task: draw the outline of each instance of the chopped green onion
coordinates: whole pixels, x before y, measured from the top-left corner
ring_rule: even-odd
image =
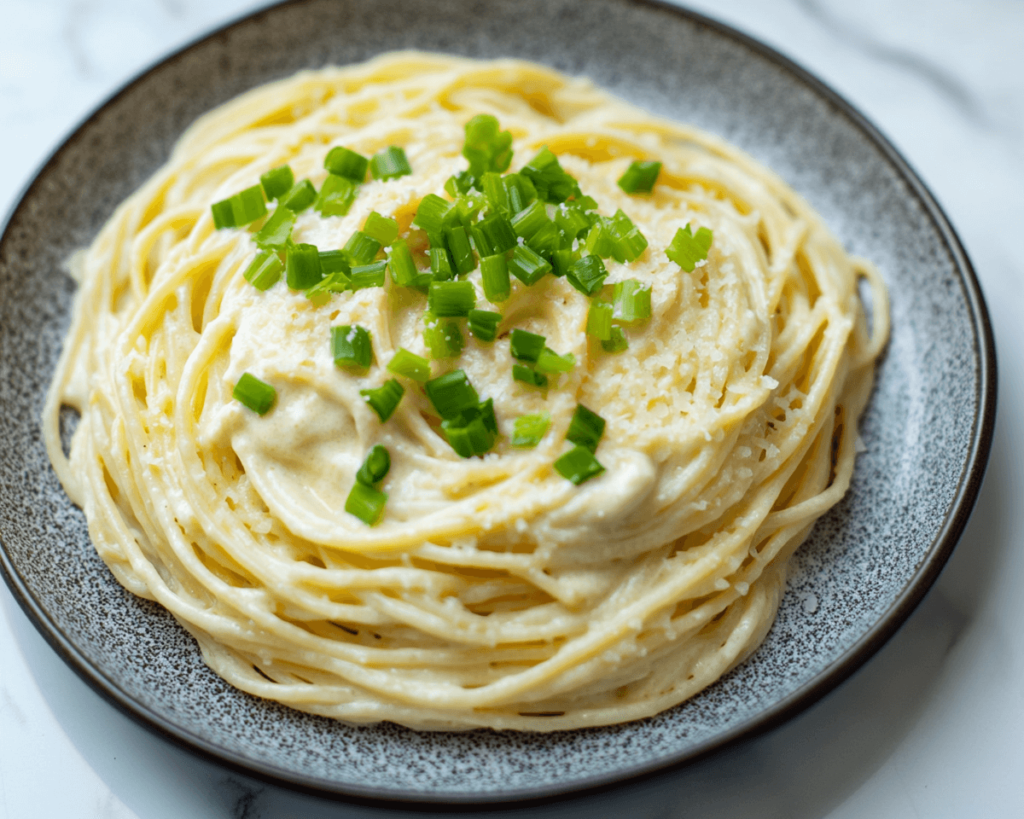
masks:
[[[578,404],[572,418],[565,438],[572,443],[587,448],[592,452],[596,451],[605,427],[605,420],[581,404]]]
[[[428,252],[433,278],[439,281],[444,281],[452,279],[455,274],[452,264],[450,255],[448,251],[445,247],[431,247]]]
[[[296,219],[296,214],[285,207],[279,206],[254,237],[254,241],[262,249],[283,250],[288,241]]]
[[[439,317],[466,317],[474,307],[476,299],[475,289],[471,281],[434,281],[429,285],[428,298],[428,311]]]
[[[240,378],[233,389],[232,396],[251,410],[262,416],[268,412],[276,400],[276,391],[274,387],[268,384],[246,372]]]
[[[603,258],[614,257],[617,250],[615,237],[610,224],[606,219],[599,217],[598,221],[593,225],[587,234],[585,242],[585,250],[593,256]]]
[[[481,258],[480,263],[483,287],[485,298],[492,303],[497,303],[507,300],[510,294],[510,281],[507,262],[503,255],[495,255]]]
[[[553,274],[557,277],[563,277],[567,275],[571,266],[577,258],[577,254],[573,250],[566,248],[556,250],[551,254],[552,270]]]
[[[329,301],[331,293],[343,292],[350,287],[351,281],[345,272],[338,270],[326,276],[318,283],[305,291],[306,296],[315,306],[321,306]]]
[[[545,412],[520,416],[514,420],[513,434],[510,442],[513,447],[520,448],[533,448],[541,441],[549,429],[551,421],[550,413]]]
[[[536,189],[538,197],[546,202],[559,203],[581,194],[577,181],[562,169],[556,156],[545,146],[519,173],[530,180]]]
[[[347,498],[345,505],[345,511],[355,516],[368,525],[373,526],[381,519],[388,496],[386,493],[380,491],[357,480]]]
[[[460,193],[464,193],[476,185],[477,180],[474,175],[467,170],[452,176],[446,181],[444,187],[445,191],[454,198]]]
[[[292,211],[297,213],[304,210],[314,203],[317,197],[316,190],[308,178],[294,184],[290,190],[279,198],[279,204]]]
[[[265,291],[275,284],[279,279],[285,267],[276,253],[265,251],[257,254],[244,273],[244,278],[260,291]]]
[[[358,191],[358,184],[345,177],[329,173],[322,186],[313,207],[325,217],[346,215],[355,199]]]
[[[469,160],[469,173],[478,177],[487,172],[504,172],[508,168],[512,158],[512,134],[508,131],[499,131],[500,127],[497,118],[486,114],[479,114],[465,124],[465,139],[462,155]]]
[[[484,174],[480,177],[481,187],[493,213],[500,213],[507,216],[511,212],[507,190],[502,176],[498,173],[489,172]]]
[[[634,161],[622,176],[617,181],[618,186],[626,193],[650,193],[653,189],[662,166],[662,162],[652,161]]]
[[[350,277],[350,286],[353,291],[374,287],[383,287],[385,282],[386,261],[381,260],[367,265],[358,265],[351,268]]]
[[[527,365],[519,364],[514,364],[512,370],[513,379],[531,386],[543,389],[547,389],[548,383],[547,376],[534,370]]]
[[[324,167],[331,173],[351,180],[359,184],[364,181],[369,163],[367,158],[356,152],[342,146],[336,146],[329,151],[324,162]]]
[[[556,227],[551,221],[543,226],[530,238],[526,241],[528,246],[540,255],[546,258],[551,258],[556,251],[560,249],[561,241],[561,235]]]
[[[519,360],[533,363],[537,361],[545,345],[546,337],[541,335],[532,333],[516,328],[510,332],[510,351],[512,356]]]
[[[331,251],[321,251],[319,255],[321,270],[324,276],[339,272],[347,276],[350,274],[350,266],[347,254],[343,251],[339,250],[333,250]]]
[[[713,238],[712,231],[703,227],[699,228],[695,236],[691,231],[691,227],[689,223],[683,228],[678,229],[672,241],[666,250],[666,254],[670,260],[676,262],[685,271],[692,272],[698,262],[706,260]]]
[[[510,214],[515,214],[524,209],[537,198],[537,192],[533,183],[526,177],[521,174],[513,173],[503,176],[502,180],[508,199],[508,207]]]
[[[544,203],[539,200],[535,200],[525,208],[514,215],[511,219],[511,225],[516,235],[527,241],[544,226],[551,223],[546,210]]]
[[[582,232],[590,228],[594,221],[577,205],[564,203],[557,206],[554,211],[554,222],[557,226],[570,241],[575,238]]]
[[[628,262],[636,260],[644,251],[647,247],[648,243],[646,238],[637,227],[633,227],[624,234],[618,236],[615,240],[615,256],[617,260]]]
[[[386,422],[393,414],[405,392],[405,388],[395,379],[390,379],[377,388],[366,389],[360,390],[360,394],[376,413],[382,423]]]
[[[466,411],[476,407],[480,402],[478,394],[470,382],[464,370],[458,369],[427,381],[425,385],[426,394],[434,407],[441,417],[446,420],[453,420]]]
[[[424,333],[424,341],[433,359],[455,358],[459,356],[464,347],[464,341],[456,319],[440,319],[425,312],[424,317],[425,328]]]
[[[371,448],[356,475],[356,480],[366,486],[372,486],[382,481],[389,472],[391,464],[389,452],[384,446],[377,444]]]
[[[435,194],[430,193],[422,199],[418,207],[413,226],[429,232],[438,233],[442,231],[446,224],[448,215],[453,209],[453,204]]]
[[[590,305],[587,321],[586,333],[600,340],[605,341],[611,339],[613,310],[612,304],[594,299]]]
[[[447,244],[452,256],[455,268],[459,274],[467,273],[475,269],[476,265],[475,257],[465,229],[459,224],[445,229],[444,234]]]
[[[261,186],[257,185],[246,189],[225,200],[214,204],[212,210],[215,225],[216,229],[244,226],[265,215],[267,211],[263,193]]]
[[[418,272],[412,287],[426,293],[431,283],[434,279],[432,272],[427,271],[425,272]]]
[[[570,372],[574,367],[576,362],[573,353],[567,353],[560,356],[549,348],[544,347],[537,359],[535,367],[538,372],[548,374]]]
[[[474,309],[468,312],[468,323],[470,332],[475,338],[485,342],[492,342],[496,339],[497,330],[502,318],[501,314],[496,312]]]
[[[551,272],[552,264],[538,254],[530,247],[521,245],[516,247],[508,264],[509,271],[527,286],[533,285],[547,273]]]
[[[481,229],[479,224],[471,224],[469,228],[472,244],[475,249],[477,254],[481,259],[488,256],[495,255],[495,251],[490,241]]]
[[[515,231],[509,218],[500,213],[494,213],[479,223],[477,227],[484,235],[491,248],[491,252],[485,255],[499,254],[514,248],[517,244]]]
[[[628,348],[628,341],[622,328],[614,325],[611,329],[610,339],[601,341],[602,348],[605,352],[614,353],[622,352]]]
[[[615,283],[613,292],[614,318],[625,323],[636,323],[651,318],[651,285],[644,285],[634,279],[629,279],[621,282]]]
[[[389,256],[389,267],[394,284],[405,287],[411,287],[416,285],[418,272],[410,250],[406,241],[402,239],[396,239],[391,246]]]
[[[599,463],[593,453],[587,448],[580,446],[576,446],[556,460],[553,465],[557,472],[575,485],[579,485],[604,471],[604,467]]]
[[[331,327],[331,346],[334,363],[338,366],[368,368],[372,360],[372,346],[370,334],[365,328],[357,325],[344,325]]]
[[[319,252],[316,245],[301,243],[288,246],[286,260],[286,280],[289,288],[293,290],[305,290],[319,283],[323,277],[319,256]]]
[[[485,416],[481,414],[469,419],[461,417],[455,420],[444,420],[441,425],[448,441],[457,454],[464,458],[484,454],[492,448],[497,437],[496,431],[489,428]],[[491,405],[489,400],[485,405]],[[493,417],[493,408],[490,413]]]
[[[260,176],[260,182],[267,199],[272,200],[276,199],[288,192],[294,184],[294,175],[289,165],[283,165],[270,170]]]
[[[403,348],[399,348],[388,364],[387,369],[391,372],[418,382],[422,383],[428,380],[430,376],[430,366],[428,360]]]
[[[381,247],[382,244],[362,231],[356,231],[349,239],[344,249],[353,265],[366,265],[373,261]]]
[[[369,164],[372,177],[379,180],[388,180],[411,174],[412,171],[403,148],[396,146],[389,146],[375,154],[371,159]]]
[[[577,290],[589,296],[600,290],[608,273],[600,257],[595,255],[591,255],[582,258],[572,264],[569,269],[566,278]]]
[[[460,194],[456,197],[452,209],[447,216],[447,224],[453,224],[457,221],[467,227],[483,209],[487,207],[488,201],[482,193],[472,190]]]
[[[367,217],[363,228],[363,232],[377,241],[383,246],[388,246],[398,237],[398,224],[395,219],[383,216],[375,211],[372,211]]]

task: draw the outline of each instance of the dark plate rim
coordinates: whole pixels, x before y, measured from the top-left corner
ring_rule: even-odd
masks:
[[[926,556],[897,599],[850,649],[795,692],[749,720],[686,751],[651,762],[572,782],[489,794],[453,792],[388,791],[295,774],[272,765],[245,758],[176,725],[142,705],[94,665],[48,615],[21,578],[0,540],[0,571],[18,604],[49,645],[96,693],[139,724],[184,749],[249,776],[254,775],[295,790],[371,806],[395,806],[431,812],[449,812],[544,803],[591,794],[683,766],[770,731],[815,704],[851,676],[898,631],[935,582],[964,531],[981,488],[993,440],[997,398],[997,366],[993,328],[978,279],[959,238],[939,204],[902,155],[860,111],[812,73],[768,45],[722,22],[663,0],[621,0],[671,13],[723,36],[777,66],[830,105],[838,115],[843,116],[881,152],[936,227],[960,277],[960,285],[972,319],[974,355],[979,368],[975,388],[980,410],[974,420],[971,443],[957,489],[942,525]],[[4,255],[7,229],[56,159],[75,142],[100,114],[155,72],[234,27],[283,6],[300,4],[305,0],[283,0],[239,16],[194,39],[141,70],[81,120],[43,162],[23,188],[0,225],[0,260]]]

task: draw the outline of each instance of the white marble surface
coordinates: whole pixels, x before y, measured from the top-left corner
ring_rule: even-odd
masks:
[[[898,635],[850,681],[807,712],[775,732],[677,774],[675,782],[685,795],[665,816],[746,817],[1020,817],[1024,815],[1024,560],[1024,381],[1022,373],[1024,280],[1024,5],[1020,0],[863,0],[857,4],[828,0],[694,0],[690,5],[766,41],[828,82],[878,125],[915,167],[952,219],[977,269],[993,315],[1000,358],[1000,409],[992,460],[977,509],[963,540],[935,587]],[[254,781],[193,757],[137,726],[87,688],[43,642],[4,588],[0,590],[0,819],[67,817],[122,819],[344,817],[382,814],[316,799]],[[263,4],[245,0],[3,0],[0,53],[0,214],[8,211],[39,164],[87,113],[142,68],[205,31]],[[625,811],[608,798],[559,812],[592,816]]]

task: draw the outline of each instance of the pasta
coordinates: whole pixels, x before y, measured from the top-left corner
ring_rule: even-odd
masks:
[[[93,543],[117,580],[134,594],[160,602],[195,637],[210,668],[243,691],[353,724],[388,720],[420,729],[498,728],[542,731],[619,723],[659,713],[704,689],[757,649],[773,622],[791,554],[850,486],[857,432],[889,321],[884,286],[871,264],[848,256],[808,205],[777,177],[716,137],[650,116],[581,80],[516,60],[487,62],[410,52],[386,55],[361,65],[308,72],[251,91],[204,116],[183,135],[167,164],[123,204],[72,266],[80,283],[72,324],[44,412],[49,457],[71,498],[85,510]],[[258,253],[253,227],[216,229],[210,207],[284,164],[322,190],[327,152],[339,144],[368,157],[390,146],[403,146],[412,174],[362,183],[346,215],[304,209],[295,216],[292,242],[340,249],[372,212],[394,220],[422,272],[428,259],[417,210],[464,169],[464,125],[477,114],[493,115],[513,135],[513,170],[547,146],[607,217],[620,208],[640,228],[649,246],[630,263],[607,258],[605,287],[631,279],[650,292],[650,318],[621,326],[627,349],[611,353],[586,329],[593,299],[563,276],[547,275],[530,285],[514,280],[507,301],[487,305],[479,268],[466,275],[478,307],[502,313],[496,341],[468,337],[455,358],[432,358],[424,337],[425,294],[396,284],[393,258],[385,285],[311,296],[280,281],[264,291],[245,280]],[[429,359],[432,377],[458,367],[493,406],[498,438],[486,455],[460,458],[422,386],[407,378],[395,413],[384,423],[359,390],[377,389],[393,376],[385,367],[400,348]],[[607,425],[594,454],[604,472],[577,485],[555,470],[578,404],[597,412]],[[566,365],[545,391],[513,379],[509,332],[513,327],[540,335]],[[361,465],[374,444],[391,453],[383,515],[373,527],[344,510]],[[331,355],[332,326],[367,329],[374,362],[367,368],[339,367]],[[683,225],[711,230],[711,250],[688,271],[665,255]],[[277,402],[262,416],[232,396],[244,372],[274,387]],[[628,194],[615,183],[636,159],[664,163],[651,194]],[[517,417],[551,419],[535,446],[512,446]],[[82,414],[67,458],[61,450],[58,415],[65,404]],[[870,285],[873,313],[870,329],[858,292],[861,281]]]

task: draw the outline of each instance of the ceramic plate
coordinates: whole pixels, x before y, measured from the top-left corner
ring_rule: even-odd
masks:
[[[995,403],[995,362],[991,330],[976,279],[954,232],[920,181],[876,130],[828,88],[775,52],[721,25],[670,7],[622,0],[522,0],[513,3],[464,0],[305,0],[271,8],[225,28],[174,55],[132,82],[92,115],[49,159],[10,216],[0,246],[0,561],[16,598],[51,644],[91,685],[143,723],[225,763],[296,786],[356,798],[424,802],[495,802],[542,798],[614,783],[687,761],[786,720],[833,688],[871,655],[905,619],[938,574],[966,523],[988,457]],[[417,733],[391,725],[357,729],[301,713],[234,691],[205,667],[193,640],[158,606],[132,597],[115,582],[90,545],[83,515],[67,500],[46,458],[38,425],[44,392],[60,349],[74,290],[60,266],[72,251],[89,243],[114,208],[165,161],[176,138],[197,116],[243,91],[302,69],[364,60],[382,51],[415,48],[483,57],[515,56],[584,76],[658,114],[686,121],[725,137],[777,171],[815,206],[851,252],[875,260],[891,288],[893,333],[861,431],[865,444],[848,498],[821,522],[797,555],[777,621],[764,644],[750,660],[695,698],[657,717],[628,725],[542,735],[491,732]]]

